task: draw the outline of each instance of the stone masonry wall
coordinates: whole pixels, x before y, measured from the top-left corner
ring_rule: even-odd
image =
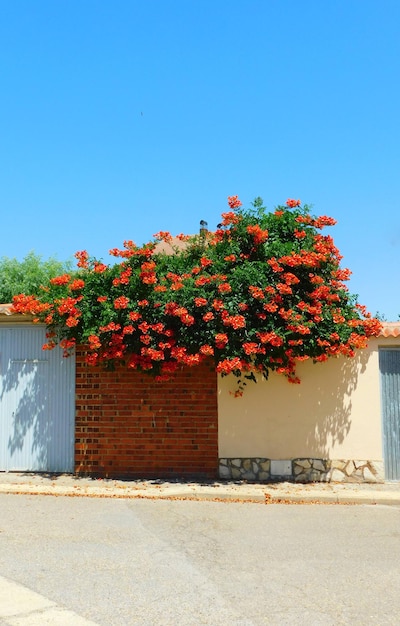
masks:
[[[383,462],[368,460],[335,460],[308,458],[304,459],[299,458],[286,461],[276,461],[265,458],[257,457],[253,458],[219,458],[219,474],[222,479],[244,480],[264,482],[278,480],[284,480],[302,483],[317,482],[360,482],[375,483],[384,482],[384,475]]]

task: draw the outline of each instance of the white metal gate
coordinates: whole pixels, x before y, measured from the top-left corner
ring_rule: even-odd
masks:
[[[383,433],[385,476],[386,480],[400,480],[400,349],[379,349],[379,363],[381,379],[381,395],[382,403]]]
[[[73,472],[74,466],[75,357],[63,358],[62,351],[58,348],[51,351],[43,351],[42,346],[45,342],[45,327],[12,325],[0,327],[0,471]]]

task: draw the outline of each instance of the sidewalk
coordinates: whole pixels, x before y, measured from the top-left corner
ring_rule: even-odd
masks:
[[[286,482],[270,484],[214,481],[157,480],[121,480],[84,478],[66,474],[56,475],[14,472],[0,472],[0,494],[20,494],[80,497],[93,497],[201,500],[243,502],[251,502],[265,504],[375,504],[400,506],[400,482],[379,484],[329,483],[295,484]]]

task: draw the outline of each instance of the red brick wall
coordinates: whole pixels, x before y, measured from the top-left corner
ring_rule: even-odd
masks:
[[[76,362],[76,415],[75,472],[82,474],[115,477],[173,477],[194,475],[216,477],[218,469],[218,441],[217,378],[212,363],[179,370],[170,382],[156,383],[151,376],[118,365],[114,372],[88,366],[84,363],[82,352],[78,352]]]

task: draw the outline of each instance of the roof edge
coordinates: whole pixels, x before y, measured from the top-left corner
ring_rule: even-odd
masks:
[[[400,320],[396,322],[384,322],[383,321],[381,330],[379,334],[379,337],[396,337],[400,336]]]
[[[32,322],[34,315],[17,313],[13,312],[12,307],[12,303],[7,303],[5,304],[0,304],[0,323],[4,323],[8,321],[7,317],[12,317],[12,322]]]

